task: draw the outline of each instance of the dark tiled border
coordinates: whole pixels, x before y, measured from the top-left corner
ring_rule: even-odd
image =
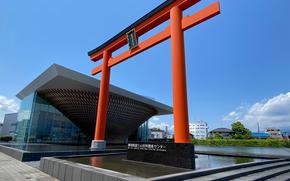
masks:
[[[31,152],[25,151],[18,149],[2,145],[0,145],[0,151],[18,160],[23,162],[32,161],[37,161],[41,159],[43,157],[50,157],[69,156],[77,156],[88,155],[104,153],[115,153],[128,151],[125,149],[111,149],[103,151],[94,151],[86,150],[80,151],[82,150],[76,151],[51,151],[35,152]]]

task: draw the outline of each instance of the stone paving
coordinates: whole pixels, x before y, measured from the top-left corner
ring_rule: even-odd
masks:
[[[0,153],[0,181],[57,181],[57,179],[55,179],[44,173],[35,168],[33,168],[1,152]]]

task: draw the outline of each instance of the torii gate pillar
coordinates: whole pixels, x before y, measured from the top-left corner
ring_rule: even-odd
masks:
[[[111,57],[111,53],[106,50],[106,51],[103,52],[102,75],[100,83],[99,95],[97,111],[96,125],[95,130],[94,140],[92,140],[91,145],[91,150],[104,150],[106,147],[105,135],[106,123],[107,112],[108,104],[109,91],[110,71],[110,67],[108,66],[108,62]]]
[[[176,143],[190,143],[189,137],[188,116],[187,96],[186,83],[185,53],[184,46],[184,36],[182,28],[182,11],[177,7],[173,7],[170,11],[170,29],[171,37],[172,59],[172,69],[173,91],[173,102],[174,124],[174,134],[175,132],[174,138]]]

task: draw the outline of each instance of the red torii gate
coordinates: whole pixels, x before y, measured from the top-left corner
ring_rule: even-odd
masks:
[[[106,42],[88,53],[92,61],[97,61],[103,58],[103,63],[99,66],[93,69],[91,73],[95,75],[102,72],[101,82],[99,94],[97,116],[94,140],[92,142],[92,149],[105,149],[105,136],[106,118],[108,103],[110,72],[111,67],[112,67],[168,39],[171,38],[172,58],[173,100],[174,126],[175,143],[189,143],[188,112],[187,101],[186,78],[185,60],[184,39],[183,31],[184,31],[220,13],[219,2],[216,2],[197,12],[190,16],[183,17],[181,13],[201,0],[167,0],[159,6]],[[112,53],[128,43],[127,34],[133,30],[137,38],[166,21],[170,19],[170,25],[165,28],[164,30],[140,43],[134,48],[128,50],[112,58]]]

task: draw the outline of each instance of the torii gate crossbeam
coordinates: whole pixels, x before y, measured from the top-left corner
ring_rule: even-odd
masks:
[[[98,102],[97,120],[94,140],[92,142],[92,148],[103,149],[105,140],[105,130],[109,88],[110,72],[111,67],[112,67],[168,39],[171,38],[172,58],[173,100],[174,125],[175,141],[177,143],[189,143],[188,112],[187,104],[186,81],[185,59],[184,42],[184,38],[183,31],[195,26],[220,13],[219,2],[216,2],[197,12],[190,16],[182,17],[182,12],[200,1],[198,0],[167,0],[162,4],[109,40],[100,46],[88,53],[92,61],[97,61],[103,58],[103,63],[99,66],[93,69],[91,73],[95,75],[102,72],[101,83]],[[137,38],[159,25],[168,20],[170,20],[170,25],[165,28],[164,30],[142,42],[135,48],[124,52],[112,58],[112,53],[128,43],[126,33],[133,29],[135,30]]]

